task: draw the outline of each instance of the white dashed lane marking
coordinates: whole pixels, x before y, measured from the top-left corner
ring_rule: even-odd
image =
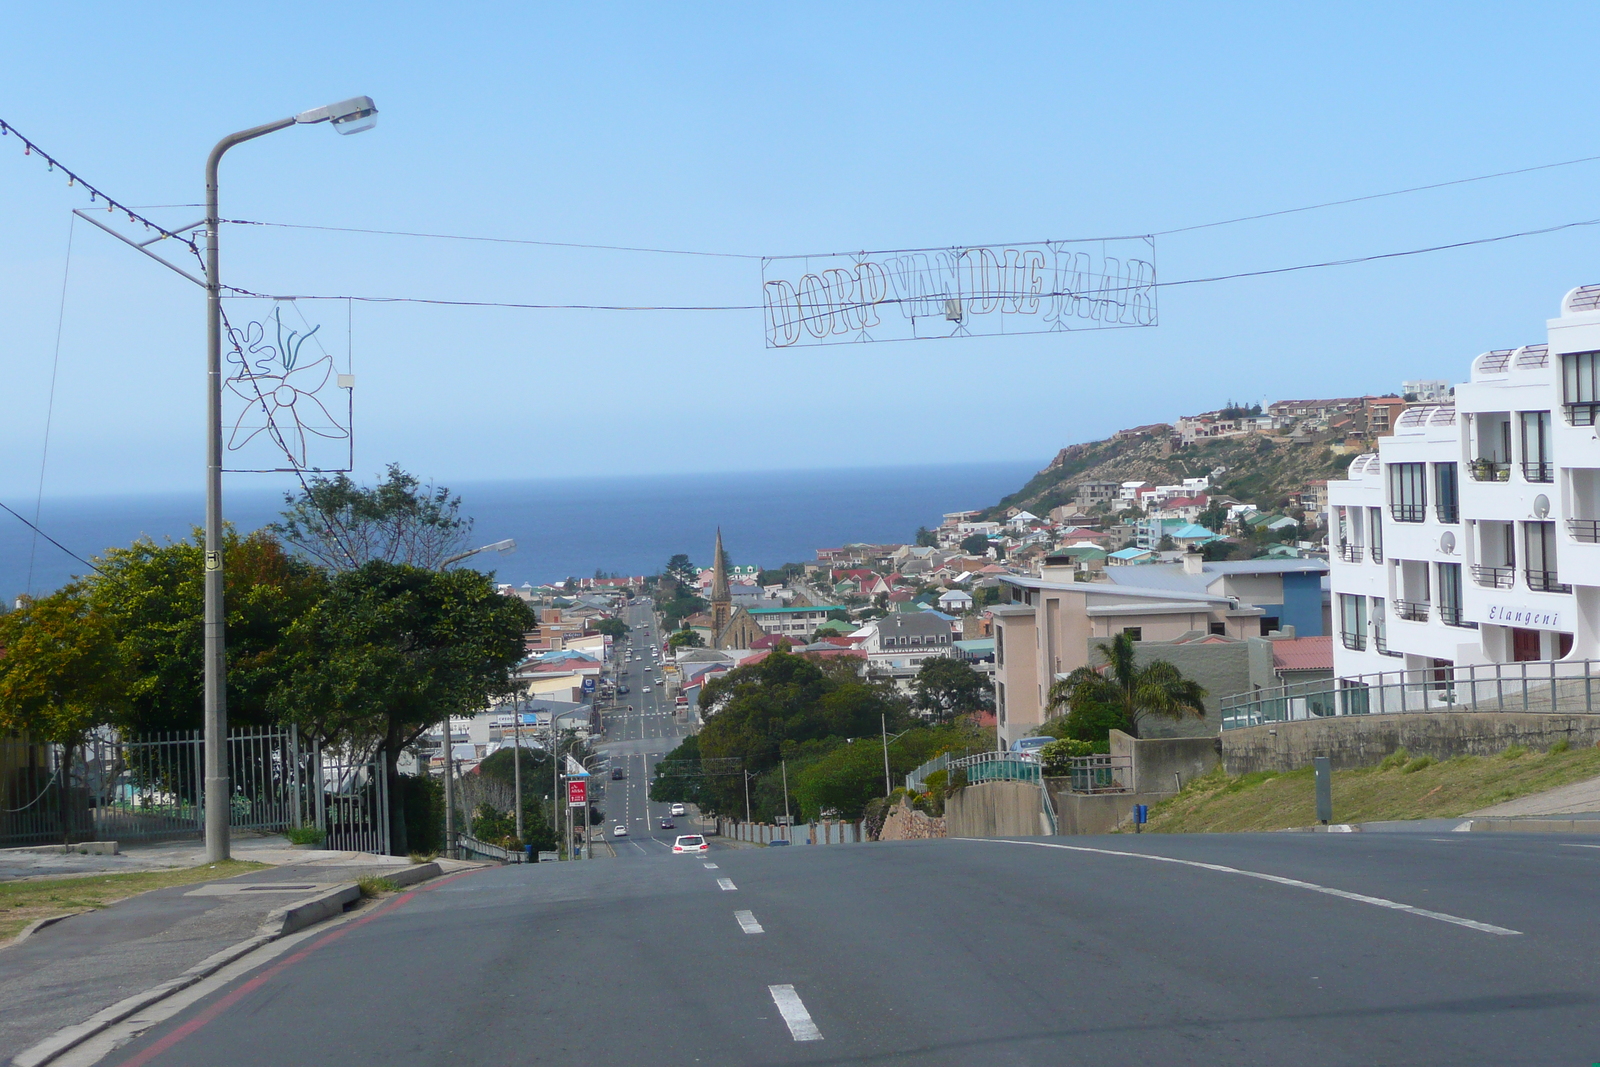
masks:
[[[704,863],[704,867],[707,869],[718,869],[718,865],[714,863]]]
[[[724,891],[731,891],[736,890],[736,886],[730,878],[719,878],[718,881],[719,888]]]
[[[796,1042],[823,1040],[823,1036],[791,984],[769,985],[769,992]]]
[[[759,934],[764,932],[764,927],[754,918],[752,910],[739,910],[734,913],[736,920],[745,934]]]

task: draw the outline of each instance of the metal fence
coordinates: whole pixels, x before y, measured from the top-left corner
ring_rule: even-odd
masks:
[[[1067,775],[1070,792],[1082,794],[1124,793],[1133,791],[1132,756],[1099,754],[1070,758]]]
[[[0,847],[58,843],[67,840],[154,841],[204,836],[204,741],[200,730],[125,737],[112,730],[99,730],[86,739],[63,772],[63,747],[0,737]],[[312,824],[326,832],[326,847],[355,851],[388,852],[387,793],[381,754],[359,757],[324,752],[290,728],[239,728],[228,732],[231,788],[229,822],[232,829],[278,832]]]
[[[905,787],[909,792],[924,792],[927,788],[926,781],[929,776],[942,770],[946,770],[952,757],[948,752],[935,757],[914,769],[906,774]]]
[[[964,770],[968,784],[986,781],[1028,781],[1037,782],[1041,780],[1041,766],[1035,754],[1006,751],[986,751],[962,758],[950,760],[946,767],[952,772],[957,769]]]
[[[1596,685],[1596,660],[1561,660],[1436,667],[1369,674],[1276,687],[1223,699],[1220,710],[1223,730],[1269,723],[1331,716],[1440,711],[1600,713],[1600,685]]]

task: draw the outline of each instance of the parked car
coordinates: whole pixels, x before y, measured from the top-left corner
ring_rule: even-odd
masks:
[[[671,815],[675,817],[680,817],[686,815],[686,809],[684,804],[680,803],[672,803],[669,810]]]
[[[781,846],[787,846],[791,845],[791,841],[781,838],[777,838],[767,843],[768,847]]]
[[[626,826],[620,822],[614,825],[612,832],[613,837],[624,837],[628,836],[628,830]]]
[[[672,848],[673,854],[704,854],[709,851],[709,847],[702,835],[680,835],[676,839]]]
[[[1011,751],[1026,759],[1038,760],[1038,750],[1057,739],[1050,736],[1032,736],[1017,739],[1011,746]]]

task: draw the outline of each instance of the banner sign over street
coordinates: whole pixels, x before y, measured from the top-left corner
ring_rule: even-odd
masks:
[[[567,786],[569,807],[584,807],[587,802],[587,779],[575,779],[568,781]]]
[[[772,349],[853,342],[1041,333],[1157,325],[1153,237],[1127,237],[1092,240],[770,258],[762,260],[766,345]]]

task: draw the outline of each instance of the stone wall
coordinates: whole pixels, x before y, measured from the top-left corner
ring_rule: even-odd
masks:
[[[1458,755],[1493,755],[1515,744],[1541,750],[1562,739],[1576,747],[1600,744],[1600,714],[1516,712],[1429,712],[1326,717],[1267,724],[1222,732],[1223,764],[1229,774],[1269,771],[1288,772],[1308,765],[1315,756],[1329,756],[1335,770],[1374,765],[1401,746],[1415,756],[1427,755],[1442,761]]]
[[[881,841],[942,838],[947,836],[947,818],[930,816],[913,808],[903,801],[891,808],[877,839]]]
[[[1043,820],[1043,800],[1038,783],[1007,781],[996,781],[969,785],[945,798],[945,822],[950,837],[1019,837],[1042,836],[1047,833]]]

